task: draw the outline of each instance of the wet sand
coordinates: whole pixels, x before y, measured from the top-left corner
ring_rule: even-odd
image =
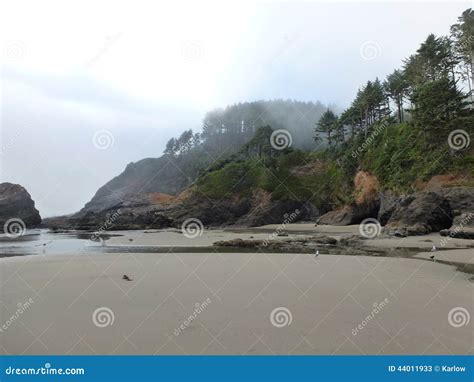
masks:
[[[468,324],[457,327],[450,324],[450,310],[464,307],[472,317],[473,303],[472,275],[456,271],[455,267],[436,262],[412,258],[381,258],[377,257],[321,255],[317,258],[307,254],[179,253],[175,252],[136,254],[138,253],[94,254],[81,252],[76,255],[38,255],[0,259],[1,296],[0,317],[3,327],[0,333],[0,352],[18,354],[449,354],[473,354],[473,318]],[[130,245],[129,238],[134,238],[133,244],[155,243],[152,234],[133,233],[134,237],[114,237],[108,243]],[[202,243],[193,238],[193,243],[206,246],[211,239],[202,235]],[[18,306],[31,298],[32,302],[18,314]],[[281,312],[271,320],[272,310],[282,307]],[[100,307],[104,313],[93,318],[94,312]],[[124,273],[133,281],[122,280]],[[196,314],[196,302],[201,305]],[[9,318],[17,312],[15,321]]]

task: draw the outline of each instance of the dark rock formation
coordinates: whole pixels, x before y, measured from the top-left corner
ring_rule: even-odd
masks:
[[[301,220],[312,221],[319,215],[317,208],[309,202],[301,202],[293,200],[275,200],[268,203],[268,205],[257,205],[250,211],[235,222],[236,225],[241,226],[247,226],[251,227],[255,226],[259,226],[267,224],[291,224]]]
[[[318,224],[342,226],[361,223],[360,222],[367,218],[376,218],[379,210],[380,204],[380,199],[376,199],[367,203],[359,204],[354,204],[347,206],[342,209],[334,211],[331,211],[321,216],[318,220]]]
[[[391,216],[396,209],[400,206],[404,199],[404,197],[399,197],[389,191],[387,191],[380,194],[380,207],[378,213],[377,219],[382,226],[386,225],[390,219]]]
[[[467,213],[474,210],[474,187],[451,187],[449,188],[441,188],[434,191],[434,192],[438,193],[444,197],[448,201],[454,216],[458,216],[464,213]]]
[[[447,199],[439,193],[433,192],[424,192],[412,195],[403,199],[393,212],[384,231],[389,234],[398,234],[399,236],[410,235],[421,235],[448,228],[452,225],[453,219],[453,213],[450,205]]]
[[[459,215],[454,218],[452,226],[448,229],[442,230],[440,232],[441,236],[447,236],[453,238],[470,239],[470,240],[474,239],[474,212],[464,213]]]
[[[0,231],[3,232],[5,223],[10,219],[21,219],[27,228],[37,227],[41,222],[41,218],[39,213],[35,206],[35,204],[30,195],[25,188],[17,184],[7,183],[0,183]]]
[[[356,224],[367,218],[376,218],[380,207],[380,197],[378,192],[379,186],[379,182],[375,176],[365,171],[358,171],[354,178],[354,202],[350,205],[346,206],[342,209],[328,212],[320,217],[318,221],[319,224],[340,226]]]
[[[197,175],[196,170],[183,165],[184,158],[178,157],[174,157],[170,159],[165,155],[159,158],[147,158],[134,163],[130,163],[121,174],[111,180],[99,189],[91,200],[86,204],[81,212],[98,212],[123,207],[130,205],[148,204],[148,201],[142,198],[151,193],[163,193],[175,195],[181,191],[194,180]]]
[[[346,255],[353,256],[357,255],[376,256],[404,256],[403,250],[396,252],[389,248],[375,248],[363,246],[360,240],[355,238],[349,242],[338,242],[336,239],[322,235],[306,238],[295,238],[275,239],[270,236],[268,240],[253,240],[233,239],[225,241],[218,241],[213,243],[213,247],[221,247],[234,248],[235,250],[244,249],[251,249],[264,252],[291,253],[304,253],[314,255],[316,251],[321,251],[321,254]]]

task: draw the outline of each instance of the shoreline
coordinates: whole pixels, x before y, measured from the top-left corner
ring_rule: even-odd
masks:
[[[437,354],[447,351],[438,346],[432,333],[436,333],[454,354],[467,354],[471,351],[472,323],[462,328],[452,328],[445,318],[454,306],[470,307],[471,300],[465,286],[472,285],[472,277],[433,261],[412,262],[410,258],[320,255],[317,259],[307,254],[216,253],[108,253],[100,255],[28,256],[0,260],[0,271],[5,277],[0,308],[0,316],[7,320],[17,308],[17,303],[33,298],[34,302],[19,318],[23,324],[16,322],[0,334],[4,354],[298,354],[404,354],[415,353]],[[291,312],[292,324],[281,328],[275,327],[270,320],[271,312],[282,306]],[[355,336],[352,331],[371,311],[374,303],[390,300],[382,311]],[[93,320],[94,312],[107,307],[113,316],[110,326],[98,327]],[[177,335],[175,331],[194,312],[195,303],[211,300],[205,309]],[[24,327],[42,339],[38,342],[25,331]],[[122,274],[127,274],[132,281],[122,281]],[[390,336],[397,335],[397,341],[390,341]]]
[[[365,239],[358,235],[359,225],[343,226],[316,226],[312,223],[295,223],[285,225],[282,237],[273,235],[280,225],[270,225],[249,228],[239,227],[230,227],[222,229],[206,229],[196,238],[188,238],[178,229],[150,230],[108,231],[103,233],[104,238],[102,245],[96,244],[80,248],[80,252],[90,252],[96,254],[123,253],[143,253],[156,254],[172,252],[189,253],[209,253],[213,252],[232,253],[295,254],[312,254],[317,248],[323,255],[334,256],[362,256],[386,258],[411,258],[421,260],[435,261],[441,264],[452,266],[464,273],[474,274],[473,256],[468,253],[461,254],[474,248],[474,241],[455,238],[450,239],[444,246],[437,247],[435,260],[429,258],[432,246],[442,242],[443,236],[434,233],[426,235],[401,238],[381,236],[371,239]],[[34,252],[23,251],[15,252],[12,247],[0,248],[0,258],[20,257],[42,255],[48,255],[48,248],[41,251],[33,248]],[[60,233],[44,232],[50,235],[75,238],[86,240],[91,234],[84,231],[69,231]]]

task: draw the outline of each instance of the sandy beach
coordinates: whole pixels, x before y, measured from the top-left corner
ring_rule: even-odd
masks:
[[[455,267],[429,260],[430,252],[423,249],[414,258],[405,258],[298,254],[220,253],[217,249],[203,253],[180,253],[176,248],[166,253],[95,253],[85,250],[73,255],[37,255],[0,258],[1,294],[0,315],[3,326],[0,332],[0,351],[4,354],[449,354],[473,354],[473,321],[459,325],[455,315],[460,308],[473,312],[472,274],[456,271]],[[173,245],[177,238],[137,231],[109,239],[107,245]],[[257,229],[245,234],[215,231],[191,240],[194,245],[207,245],[227,237],[260,238],[268,235],[265,230],[274,228],[268,225],[259,234]],[[472,262],[472,248],[438,252],[453,261]],[[408,238],[404,243],[426,243],[429,248],[437,237]],[[325,229],[337,235],[354,227],[333,227]],[[467,241],[451,240],[449,246],[466,245]],[[189,245],[184,237],[177,233],[181,245]],[[301,230],[302,224],[289,229]],[[125,273],[132,281],[122,280]]]

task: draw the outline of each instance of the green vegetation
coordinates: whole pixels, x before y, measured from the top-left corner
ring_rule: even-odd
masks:
[[[222,110],[213,110],[204,118],[202,135],[186,130],[179,138],[170,140],[165,153],[173,156],[194,158],[199,155],[220,153],[230,143],[229,152],[205,170],[201,170],[195,185],[196,189],[210,198],[250,197],[255,190],[270,192],[272,199],[285,199],[311,202],[322,211],[353,202],[353,179],[357,171],[364,170],[376,176],[382,188],[401,193],[413,191],[417,183],[427,181],[434,175],[450,173],[465,175],[468,183],[474,178],[473,144],[460,151],[455,150],[448,143],[448,136],[454,129],[463,129],[470,137],[474,131],[474,106],[472,102],[472,86],[474,54],[474,12],[469,9],[464,12],[448,37],[428,36],[414,55],[403,61],[402,68],[394,70],[383,82],[377,78],[360,88],[350,106],[339,115],[319,104],[296,103],[292,101],[257,102],[234,105]],[[282,128],[288,130],[297,144],[283,150],[276,150],[270,143],[273,131]],[[312,112],[313,126],[301,125],[291,112],[295,106]],[[307,142],[312,140],[328,142],[325,149],[312,153]]]
[[[452,30],[452,35],[448,37],[428,36],[414,55],[405,60],[402,68],[395,70],[382,82],[377,78],[373,81],[369,81],[360,89],[351,105],[339,117],[328,108],[314,124],[314,141],[327,140],[328,148],[318,152],[307,152],[289,149],[277,151],[270,146],[270,136],[273,130],[269,125],[255,130],[253,137],[237,152],[216,164],[199,178],[197,188],[210,197],[249,196],[252,190],[260,189],[270,192],[273,199],[286,199],[310,201],[321,209],[344,205],[353,200],[353,176],[360,170],[368,171],[377,177],[382,188],[401,193],[413,191],[417,182],[427,181],[434,175],[449,173],[463,174],[472,181],[474,174],[474,157],[471,150],[455,151],[448,145],[448,135],[455,129],[463,129],[471,136],[474,128],[474,117],[471,99],[472,94],[470,81],[473,75],[472,61],[474,57],[474,12],[467,9]],[[214,128],[206,128],[203,136],[217,129],[218,121],[210,123],[216,115],[214,111],[206,116],[208,124]]]
[[[448,144],[449,133],[462,128],[466,137],[472,136],[474,129],[474,110],[472,86],[474,75],[474,11],[468,8],[451,29],[451,35],[446,37],[428,36],[414,55],[405,60],[402,68],[394,70],[383,83],[377,78],[361,88],[350,106],[338,117],[328,110],[315,126],[315,132],[325,132],[330,143],[327,153],[327,158],[340,164],[346,176],[352,177],[359,168],[375,174],[383,187],[400,193],[412,190],[416,181],[425,181],[434,175],[454,172],[473,178],[473,144],[461,151],[454,150]],[[347,139],[331,139],[331,134],[338,130],[347,133]]]
[[[351,186],[346,177],[342,168],[328,158],[324,152],[311,153],[288,149],[279,151],[267,146],[268,133],[273,131],[266,126],[258,130],[254,138],[235,155],[220,162],[200,177],[196,184],[197,190],[210,198],[218,199],[233,197],[249,197],[253,191],[258,189],[271,193],[272,199],[282,199],[304,201],[311,201],[317,208],[326,209],[330,206],[350,202],[346,195],[349,195]]]

